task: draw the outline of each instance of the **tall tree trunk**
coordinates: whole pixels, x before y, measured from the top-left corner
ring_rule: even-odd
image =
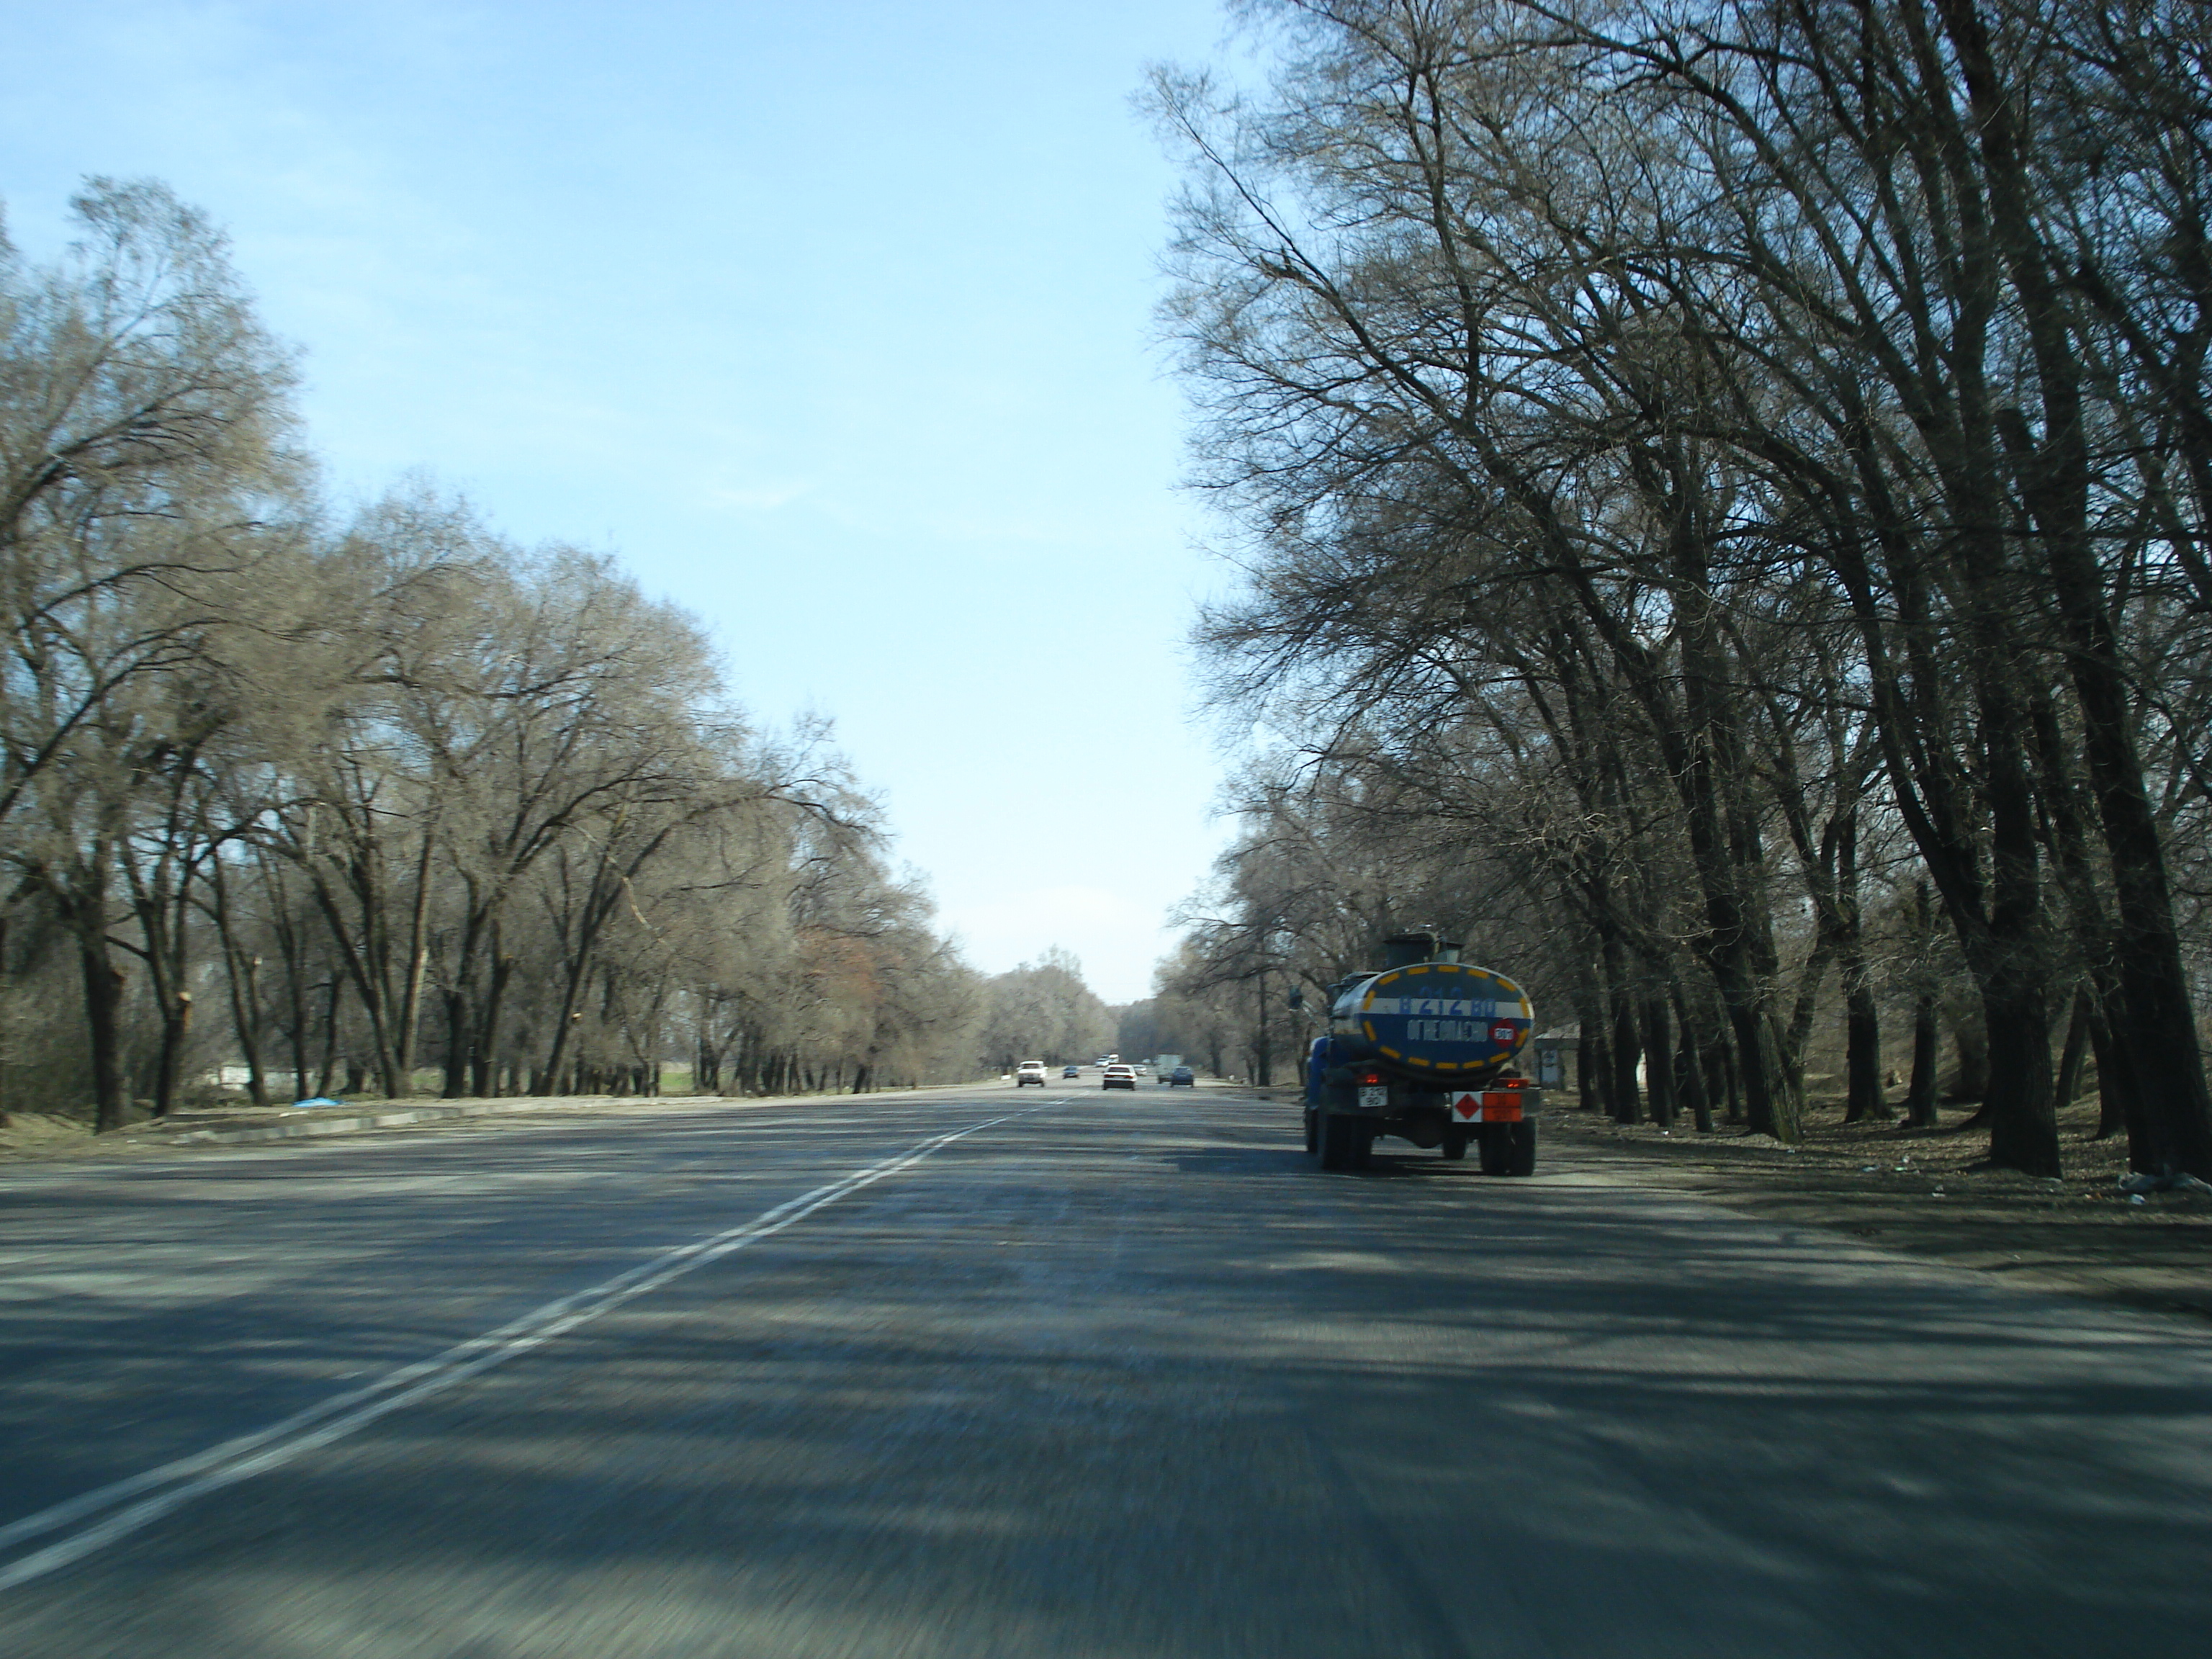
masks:
[[[172,1114],[176,1105],[193,1010],[193,998],[189,991],[179,989],[172,992],[162,1012],[161,1035],[153,1097],[155,1115],[164,1118]]]
[[[424,986],[428,959],[428,916],[430,890],[429,873],[435,838],[435,818],[425,825],[416,866],[415,893],[410,910],[408,950],[399,1020],[394,1044],[399,1081],[410,1096],[414,1091],[413,1070],[416,1063]]]
[[[318,1075],[316,1093],[327,1097],[331,1091],[338,1050],[338,1016],[345,981],[335,972],[327,985],[328,995],[323,1022],[324,1047]]]
[[[1837,942],[1829,930],[1822,930],[1802,969],[1783,1047],[1783,1071],[1790,1087],[1802,1101],[1805,1090],[1806,1060],[1826,973],[1837,952]]]
[[[2086,981],[2076,987],[2054,1088],[2054,1100],[2060,1109],[2069,1107],[2078,1095],[2087,1048],[2091,994]]]
[[[1601,1000],[1595,982],[1595,975],[1587,969],[1576,980],[1574,999],[1578,1035],[1575,1057],[1577,1107],[1589,1110],[1602,1104],[1608,1062],[1600,1012]]]
[[[1838,950],[1846,1006],[1846,1121],[1890,1121],[1893,1116],[1883,1089],[1880,1013],[1865,954],[1858,860],[1859,814],[1855,805],[1837,827],[1837,870]]]
[[[2130,1059],[2114,1035],[2100,1008],[2093,1002],[2087,1014],[2088,1037],[2098,1067],[2100,1117],[2095,1139],[2105,1139],[2115,1135],[2132,1133],[2131,1112],[2138,1097],[2133,1092]]]
[[[1905,1111],[1907,1123],[1913,1127],[1935,1127],[1939,1123],[1940,1052],[1939,999],[1929,957],[1936,934],[1936,916],[1929,883],[1923,878],[1915,883],[1912,917],[1917,957],[1913,1052]]]
[[[1699,1050],[1705,1041],[1691,1013],[1680,981],[1677,977],[1671,985],[1670,994],[1677,1019],[1680,1038],[1676,1053],[1680,1097],[1692,1115],[1695,1128],[1701,1133],[1711,1133],[1714,1129],[1711,1100]]]
[[[2027,973],[2002,982],[1984,997],[1990,1053],[1990,1157],[1997,1166],[2053,1177],[2062,1173],[2057,1139],[2048,1009],[2039,976]]]
[[[229,886],[223,859],[218,857],[210,861],[209,875],[211,914],[224,959],[226,983],[234,1033],[247,1070],[249,1097],[254,1106],[264,1108],[270,1104],[261,1043],[262,1019],[258,982],[260,957],[251,954],[237,934],[229,901]]]
[[[1609,1116],[1615,1115],[1613,1103],[1614,1082],[1610,1045],[1601,1023],[1585,1027],[1586,1034],[1578,1044],[1577,1064],[1578,1103],[1583,1109],[1599,1109]]]
[[[292,1098],[295,1101],[307,1098],[312,1094],[308,1045],[311,1027],[307,1006],[308,988],[306,983],[304,965],[293,952],[286,955],[288,999],[293,1016],[289,1045],[292,1052],[294,1082]]]
[[[470,1064],[473,1051],[473,1033],[469,1000],[465,988],[458,984],[443,994],[447,1027],[443,1084],[444,1098],[465,1098],[468,1089]]]
[[[1881,1023],[1877,1002],[1863,971],[1847,992],[1846,1003],[1846,1121],[1887,1121],[1894,1118],[1882,1085]]]
[[[1676,1117],[1674,1049],[1668,1009],[1662,997],[1653,994],[1640,1000],[1640,1030],[1645,1057],[1646,1094],[1651,1122],[1662,1127],[1671,1127]]]
[[[0,909],[0,1127],[8,1123],[7,1110],[10,1096],[9,1084],[12,1062],[12,1010],[6,992],[15,982],[8,950],[10,919],[4,909]]]
[[[1633,1003],[1625,988],[1615,987],[1613,991],[1613,1019],[1610,1045],[1613,1073],[1612,1102],[1613,1120],[1625,1125],[1640,1121],[1642,1106],[1637,1072],[1642,1056],[1640,1039],[1635,1027]]]
[[[122,1059],[122,1008],[125,976],[110,958],[104,915],[95,912],[91,917],[75,918],[84,999],[88,1055],[93,1084],[96,1133],[124,1127],[126,1120],[127,1089]]]
[[[1735,1061],[1734,1042],[1731,1033],[1725,1027],[1716,1033],[1705,1054],[1707,1079],[1714,1080],[1723,1100],[1723,1121],[1732,1125],[1746,1123],[1747,1119]]]
[[[2113,1035],[2130,1054],[2130,1084],[2142,1091],[2135,1106],[2129,1157],[2134,1170],[2160,1173],[2185,1172],[2212,1181],[2212,1106],[2172,908],[2164,852],[2143,783],[2126,690],[2101,654],[2093,662],[2080,650],[2069,654],[2084,710],[2088,764],[2110,858],[2117,915],[2111,963],[2118,990]],[[2100,654],[2111,648],[2100,637],[2094,645]]]
[[[1257,1018],[1254,1050],[1255,1061],[1255,1080],[1260,1086],[1272,1086],[1272,1047],[1270,1038],[1269,1009],[1267,1005],[1266,991],[1267,974],[1264,965],[1257,971],[1255,996]]]
[[[1940,1033],[1938,1021],[1938,999],[1932,989],[1925,989],[1916,998],[1913,1053],[1906,1104],[1906,1121],[1913,1127],[1935,1127],[1939,1121]]]
[[[505,996],[515,967],[514,958],[501,948],[499,923],[493,927],[492,962],[486,996],[476,1026],[472,1052],[471,1080],[477,1097],[490,1097],[495,1092],[494,1070]]]

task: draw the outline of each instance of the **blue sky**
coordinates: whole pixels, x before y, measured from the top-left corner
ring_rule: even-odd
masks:
[[[1201,504],[1178,490],[1182,407],[1150,322],[1172,170],[1127,100],[1149,60],[1216,58],[1224,24],[1212,0],[1123,0],[1119,3],[28,3],[0,0],[0,187],[15,239],[34,255],[58,245],[68,195],[85,174],[160,177],[224,225],[272,327],[306,349],[304,408],[337,495],[372,494],[410,468],[465,491],[504,533],[615,550],[648,587],[700,613],[720,642],[738,696],[764,721],[823,712],[975,963],[992,972],[1065,945],[1109,1000],[1145,995],[1171,906],[1201,880],[1226,831],[1210,814],[1221,765],[1196,706],[1184,641],[1194,602],[1224,579],[1196,545],[1210,529]]]

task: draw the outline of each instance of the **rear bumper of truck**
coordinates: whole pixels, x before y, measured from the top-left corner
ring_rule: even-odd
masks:
[[[1424,1149],[1441,1148],[1446,1159],[1460,1159],[1470,1148],[1480,1147],[1485,1175],[1527,1175],[1532,1172],[1541,1091],[1514,1079],[1504,1087],[1443,1091],[1394,1082],[1343,1079],[1340,1073],[1321,1090],[1321,1099],[1306,1106],[1306,1150],[1321,1153],[1325,1169],[1364,1169],[1368,1150],[1378,1136],[1397,1137]]]
[[[1540,1091],[1531,1088],[1459,1092],[1447,1097],[1450,1115],[1455,1123],[1497,1122],[1518,1122],[1534,1115],[1540,1103]]]
[[[1394,1116],[1413,1112],[1440,1113],[1457,1126],[1486,1122],[1516,1122],[1534,1117],[1541,1104],[1541,1091],[1534,1088],[1450,1091],[1419,1091],[1383,1085],[1361,1085],[1354,1089],[1335,1091],[1323,1109],[1377,1116]]]

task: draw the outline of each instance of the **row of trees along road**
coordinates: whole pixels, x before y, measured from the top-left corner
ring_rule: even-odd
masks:
[[[775,742],[750,732],[728,702],[706,641],[688,615],[647,599],[607,559],[563,547],[520,550],[426,487],[408,487],[345,517],[319,501],[290,404],[291,360],[260,328],[213,229],[158,185],[94,183],[76,204],[82,240],[51,267],[0,258],[0,562],[7,648],[0,700],[0,1088],[17,1108],[94,1103],[100,1127],[122,1122],[134,1097],[164,1113],[216,1062],[242,1060],[255,1101],[346,1089],[411,1093],[417,1064],[440,1065],[444,1093],[657,1091],[663,1059],[689,1060],[700,1090],[779,1091],[974,1076],[987,988],[933,932],[923,898],[886,872],[874,813],[816,731]]]
[[[2205,234],[2212,106],[2202,11],[2144,0],[1253,0],[1274,73],[1257,91],[1170,70],[1154,82],[1156,114],[1188,161],[1168,317],[1200,402],[1201,475],[1245,530],[1243,589],[1202,626],[1224,702],[1266,722],[1242,842],[1200,927],[1188,987],[1268,965],[1318,981],[1360,962],[1389,922],[1440,921],[1576,1008],[1596,1080],[1632,1113],[1641,1055],[1653,1113],[1735,1101],[1759,1130],[1797,1135],[1806,1044],[1825,986],[1842,993],[1852,1113],[1882,1113],[1881,1018],[1909,1008],[1917,1034],[1913,1109],[1933,1109],[1935,1025],[1951,974],[1970,986],[1987,1043],[1983,1113],[1997,1164],[2057,1174],[2056,1107],[2088,1048],[2136,1166],[2212,1176],[2212,1124],[2194,1014],[2208,963],[2205,746],[2212,489],[2212,251]]]

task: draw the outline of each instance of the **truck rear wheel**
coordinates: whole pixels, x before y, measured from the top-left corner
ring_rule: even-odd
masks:
[[[1318,1113],[1318,1147],[1322,1168],[1335,1170],[1353,1170],[1366,1167],[1373,1138],[1372,1126],[1347,1115]]]
[[[1510,1173],[1511,1148],[1508,1137],[1512,1124],[1485,1122],[1476,1129],[1481,1172],[1486,1176],[1504,1176]]]
[[[1536,1146],[1536,1126],[1534,1121],[1525,1119],[1503,1127],[1511,1131],[1509,1144],[1509,1166],[1504,1173],[1516,1176],[1528,1176],[1534,1174]]]
[[[1309,1107],[1304,1113],[1304,1149],[1310,1155],[1318,1150],[1319,1142],[1317,1124],[1318,1114]]]
[[[1441,1154],[1443,1159],[1455,1161],[1463,1160],[1468,1148],[1469,1135],[1467,1128],[1453,1127],[1445,1128],[1441,1144]]]

